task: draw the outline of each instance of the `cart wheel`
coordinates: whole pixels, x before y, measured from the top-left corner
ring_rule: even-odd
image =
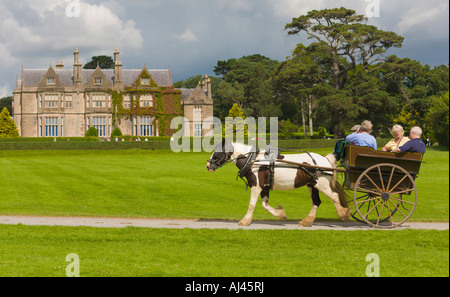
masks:
[[[408,220],[415,210],[418,198],[416,185],[413,177],[408,172],[398,165],[392,164],[385,163],[375,165],[365,170],[357,179],[353,192],[353,200],[356,212],[362,221],[377,228],[394,228],[399,226]]]

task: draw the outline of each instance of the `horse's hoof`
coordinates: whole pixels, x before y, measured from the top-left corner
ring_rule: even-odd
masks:
[[[251,220],[247,220],[243,219],[244,220],[239,221],[239,224],[237,225],[242,226],[250,226],[251,222]]]
[[[277,209],[279,212],[277,216],[279,218],[285,220],[287,219],[286,213],[284,208],[280,205],[279,206],[278,204]]]
[[[340,217],[341,220],[345,222],[350,222],[350,209],[345,209],[345,214],[341,216]]]
[[[306,223],[302,221],[302,222],[299,223],[299,227],[308,227],[306,228],[312,227],[312,224],[310,223]]]
[[[314,222],[314,218],[311,218],[307,217],[299,223],[299,226],[302,227],[312,227],[312,226]]]

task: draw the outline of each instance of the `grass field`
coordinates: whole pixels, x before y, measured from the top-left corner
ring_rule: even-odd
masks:
[[[380,276],[386,277],[401,276],[449,276],[448,263],[449,231],[420,231],[414,230],[392,231],[336,231],[236,230],[195,230],[153,229],[137,228],[111,229],[79,227],[56,227],[22,226],[0,226],[0,276],[66,276],[66,256],[71,253],[76,253],[80,260],[80,276],[85,277],[111,276],[206,277],[300,277],[347,276],[362,277],[366,276],[366,267],[371,263],[366,261],[366,255],[373,253],[378,254],[380,261]]]
[[[0,178],[2,182],[0,214],[7,215],[84,216],[107,216],[160,218],[164,217],[181,218],[241,219],[247,210],[250,194],[241,180],[236,181],[237,168],[232,163],[213,173],[208,173],[205,167],[209,154],[201,153],[184,153],[176,154],[169,151],[155,151],[131,150],[129,151],[0,151]],[[419,193],[418,207],[410,221],[448,221],[449,191],[449,151],[429,150],[425,156],[419,177],[416,182]],[[275,206],[279,204],[284,205],[289,219],[300,220],[309,212],[311,204],[307,187],[288,192],[272,192],[269,202]],[[335,210],[329,198],[323,197],[323,202],[318,212],[318,219],[336,219]],[[258,205],[255,211],[255,219],[272,219],[271,215],[266,212]],[[313,150],[325,156],[330,149]]]
[[[81,276],[359,276],[365,276],[367,253],[379,254],[381,276],[449,276],[449,232],[412,230],[394,231],[291,231],[269,230],[265,231],[233,230],[180,230],[131,228],[117,229],[102,229],[75,227],[0,226],[0,276],[65,276],[66,254],[76,253],[80,256]],[[131,150],[127,151],[0,151],[1,181],[0,215],[86,216],[172,218],[241,219],[247,210],[249,195],[242,180],[236,181],[237,168],[230,164],[213,174],[204,170],[209,154],[201,153],[176,154],[166,151]],[[425,157],[417,183],[419,191],[419,204],[410,221],[431,221],[448,222],[449,188],[449,150],[429,149]],[[303,188],[290,192],[272,192],[270,202],[274,206],[282,203],[290,220],[300,220],[310,211],[311,203],[307,189]],[[335,208],[325,197],[318,213],[318,219],[336,220]],[[255,211],[255,219],[274,219],[258,205]],[[330,149],[312,150],[324,156]]]

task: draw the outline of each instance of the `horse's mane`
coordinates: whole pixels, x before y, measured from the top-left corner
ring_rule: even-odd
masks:
[[[233,147],[234,145],[235,154],[236,152],[243,153],[247,153],[251,152],[254,147],[250,145],[248,145],[241,143],[232,143]]]

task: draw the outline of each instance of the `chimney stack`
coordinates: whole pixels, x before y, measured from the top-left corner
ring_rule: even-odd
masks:
[[[211,80],[206,74],[205,76],[205,80],[206,92],[209,99],[212,99],[212,93],[211,84]]]
[[[64,65],[62,61],[61,62],[57,62],[56,65],[56,70],[59,70],[64,69]]]
[[[120,90],[123,89],[122,69],[122,65],[119,59],[119,52],[117,48],[116,47],[114,54],[114,75],[115,77],[114,82],[114,86],[116,90]]]
[[[81,89],[82,83],[82,76],[81,69],[82,65],[79,60],[79,53],[78,48],[76,48],[74,54],[74,86],[76,87],[80,87]]]

